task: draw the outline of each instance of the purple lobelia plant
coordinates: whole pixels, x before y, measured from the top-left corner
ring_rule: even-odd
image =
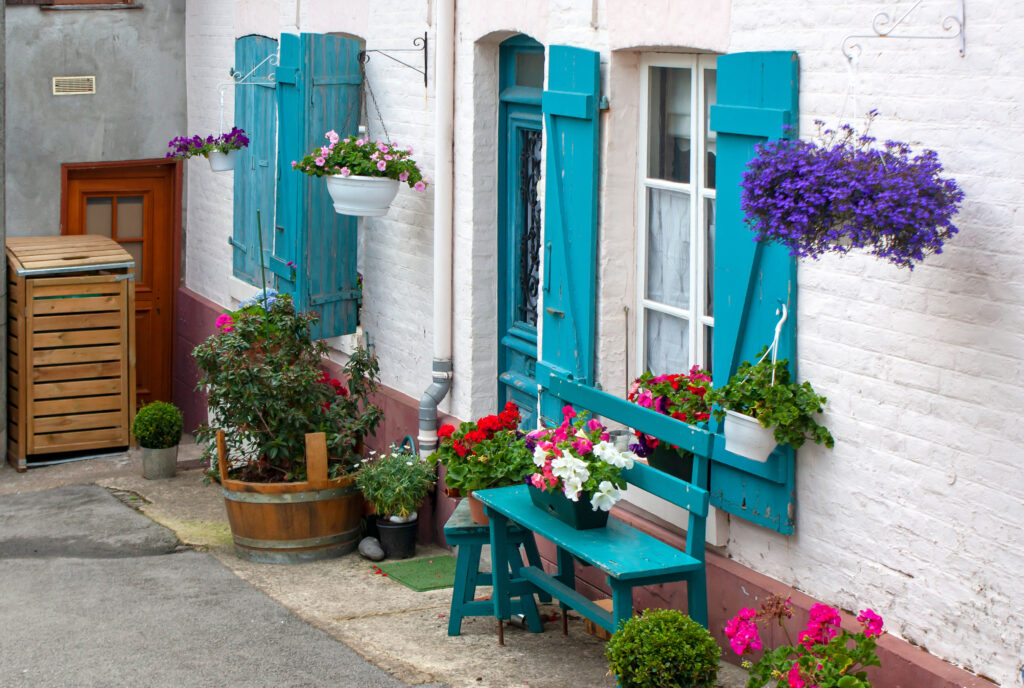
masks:
[[[951,221],[965,195],[955,180],[941,177],[943,169],[936,153],[928,149],[914,156],[908,144],[887,140],[882,149],[874,146],[876,139],[865,132],[860,135],[848,124],[835,131],[824,128],[824,123],[818,120],[818,140],[782,139],[759,144],[743,175],[741,205],[757,241],[776,241],[790,248],[791,256],[817,258],[827,252],[845,253],[852,248],[866,248],[869,252],[898,266],[912,268],[929,253],[941,253],[944,242],[958,231]],[[868,129],[877,112],[868,113]]]

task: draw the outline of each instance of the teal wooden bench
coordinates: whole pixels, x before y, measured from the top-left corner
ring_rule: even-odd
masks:
[[[634,587],[678,581],[686,581],[689,616],[706,627],[708,622],[704,547],[709,498],[706,490],[637,462],[633,468],[622,473],[628,482],[687,510],[689,514],[685,552],[677,549],[613,517],[609,518],[607,527],[588,530],[576,530],[533,504],[526,485],[489,489],[475,492],[491,519],[489,537],[494,564],[493,613],[499,620],[499,644],[503,644],[502,622],[510,618],[511,598],[536,593],[547,593],[559,600],[563,613],[563,634],[566,633],[565,610],[572,609],[612,633],[633,614],[632,593]],[[512,562],[508,568],[496,553],[508,552],[510,523],[546,538],[556,546],[557,571],[552,574],[532,562],[525,566]],[[575,590],[575,565],[576,561],[604,572],[612,594],[613,609],[610,613]],[[697,454],[694,458],[694,483],[703,484],[707,477],[708,459]]]

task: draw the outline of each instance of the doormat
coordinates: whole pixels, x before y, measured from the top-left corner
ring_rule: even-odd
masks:
[[[418,592],[450,587],[454,586],[456,558],[450,555],[441,555],[427,558],[404,560],[383,563],[379,565],[380,571],[400,583]]]

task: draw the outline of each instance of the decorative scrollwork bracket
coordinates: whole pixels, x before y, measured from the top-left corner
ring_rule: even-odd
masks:
[[[940,32],[932,34],[893,34],[894,30],[899,27],[925,0],[916,0],[912,6],[895,19],[894,14],[884,11],[877,14],[872,21],[873,34],[852,34],[847,36],[842,40],[841,47],[844,56],[851,62],[861,54],[862,48],[857,39],[889,38],[910,39],[939,39],[952,40],[959,39],[959,49],[961,57],[965,55],[965,0],[958,0],[960,7],[959,17],[952,15],[945,16],[940,25]]]
[[[360,60],[363,64],[367,63],[370,57],[368,53],[376,53],[388,58],[423,75],[424,87],[426,88],[428,84],[428,35],[425,31],[422,37],[418,37],[413,40],[413,45],[418,47],[407,49],[368,49],[360,53]],[[423,52],[423,68],[421,69],[393,56],[388,53],[397,53],[400,52]]]

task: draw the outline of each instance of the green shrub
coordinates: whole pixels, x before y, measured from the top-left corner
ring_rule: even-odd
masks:
[[[395,516],[405,518],[415,511],[428,493],[435,480],[434,466],[422,460],[414,453],[402,448],[392,448],[391,453],[364,461],[362,467],[356,477],[356,483],[362,492],[365,499],[371,503],[380,517]]]
[[[624,623],[609,641],[606,650],[611,672],[615,674],[622,688],[714,688],[719,664],[720,649],[707,629],[681,612],[674,610],[647,610],[640,616],[636,616]]]
[[[158,449],[173,447],[179,443],[182,433],[182,415],[176,406],[170,403],[157,401],[142,407],[138,412],[132,425],[132,432],[140,446],[147,448]]]

